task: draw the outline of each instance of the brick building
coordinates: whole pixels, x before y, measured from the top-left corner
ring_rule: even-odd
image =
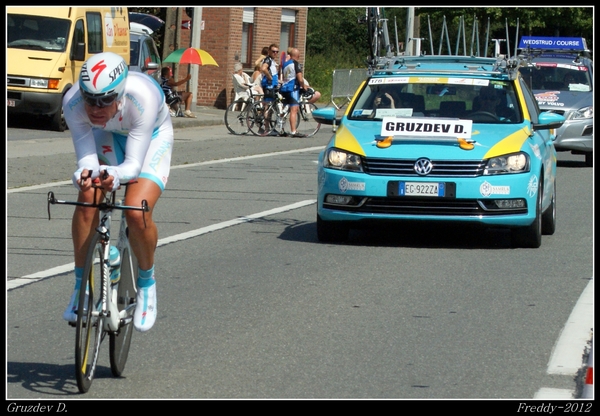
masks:
[[[233,67],[236,62],[241,62],[248,73],[252,74],[254,61],[260,56],[262,48],[274,43],[279,45],[281,51],[285,51],[290,45],[300,49],[301,60],[304,65],[306,43],[307,8],[291,7],[287,8],[275,7],[202,7],[200,21],[192,19],[192,24],[201,24],[200,41],[200,48],[210,53],[220,66],[200,66],[198,72],[197,97],[196,104],[202,106],[213,106],[224,110],[234,97],[232,79]],[[192,30],[181,30],[179,47],[191,46]],[[180,65],[179,76],[186,76],[187,65]],[[191,20],[183,10],[182,21]]]

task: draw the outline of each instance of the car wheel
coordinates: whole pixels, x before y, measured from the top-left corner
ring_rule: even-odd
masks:
[[[556,179],[555,177],[553,188],[553,192],[550,205],[542,215],[542,234],[546,235],[550,235],[554,234],[556,227]]]
[[[332,221],[328,221],[322,220],[318,214],[317,216],[317,237],[320,242],[341,242],[345,241],[348,237],[349,233],[349,227],[345,224],[340,222]]]
[[[593,165],[593,152],[587,152],[589,153],[585,153],[585,163],[587,167],[592,167]]]
[[[543,183],[543,178],[540,178],[537,192],[535,214],[535,218],[531,225],[524,227],[520,227],[512,229],[511,234],[512,246],[516,248],[538,248],[541,246],[542,230],[542,215],[541,210]]]

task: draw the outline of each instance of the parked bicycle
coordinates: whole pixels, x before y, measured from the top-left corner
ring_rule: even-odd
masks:
[[[60,200],[56,199],[53,192],[48,192],[48,216],[50,220],[50,204],[78,205],[100,210],[99,224],[93,237],[86,257],[80,291],[76,322],[72,325],[76,326],[75,362],[76,378],[79,391],[83,393],[88,391],[92,383],[98,359],[100,346],[106,335],[110,337],[110,365],[113,376],[119,377],[123,372],[127,359],[133,332],[133,316],[136,305],[136,282],[138,270],[138,264],[129,244],[126,219],[124,214],[126,210],[139,210],[148,213],[150,209],[145,199],[140,207],[123,205],[123,200],[116,201],[117,189],[106,193],[98,185],[94,185],[94,203]],[[116,246],[111,247],[111,234],[112,212],[115,208],[122,211],[120,226]],[[111,264],[111,250],[118,249],[120,264]]]
[[[289,105],[283,104],[283,97],[277,89],[273,101],[261,101],[254,103],[251,109],[248,113],[247,121],[249,130],[254,134],[260,136],[265,136],[274,134],[283,136],[287,135],[286,130],[290,114]],[[297,136],[302,137],[310,137],[317,133],[320,128],[320,124],[312,116],[312,112],[317,109],[316,105],[308,102],[311,97],[310,92],[305,92],[300,95],[300,101],[296,127]]]
[[[247,134],[250,130],[247,123],[248,113],[253,104],[262,98],[264,94],[254,94],[251,84],[244,84],[250,88],[248,88],[249,96],[232,102],[227,109],[224,116],[224,121],[227,128],[230,132],[236,135],[242,135]]]

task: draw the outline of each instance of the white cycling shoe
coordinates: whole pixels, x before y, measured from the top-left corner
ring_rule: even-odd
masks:
[[[134,325],[135,329],[141,332],[145,332],[152,328],[155,322],[157,314],[157,306],[156,283],[155,279],[142,279],[138,278],[137,283],[137,303],[134,314]]]
[[[72,295],[68,306],[63,314],[63,319],[71,323],[75,323],[77,320],[77,313],[80,289],[74,290]],[[84,310],[88,309],[87,308],[87,297],[86,297],[84,306]]]

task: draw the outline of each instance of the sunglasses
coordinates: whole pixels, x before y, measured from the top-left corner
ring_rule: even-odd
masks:
[[[279,50],[271,50],[272,53],[279,53]]]
[[[99,97],[95,97],[87,95],[83,93],[82,94],[85,103],[91,106],[102,108],[109,106],[116,100],[117,94],[106,95]]]

